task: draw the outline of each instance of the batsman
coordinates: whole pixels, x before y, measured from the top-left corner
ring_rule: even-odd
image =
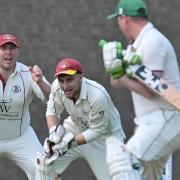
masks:
[[[119,28],[129,42],[126,50],[122,52],[122,57],[118,57],[118,51],[119,43],[114,41],[103,45],[103,57],[106,70],[111,76],[111,83],[113,87],[118,88],[124,87],[131,91],[135,114],[134,121],[136,125],[135,132],[125,145],[118,141],[116,138],[112,137],[107,140],[107,162],[109,169],[109,174],[111,175],[113,180],[137,180],[141,179],[146,180],[159,180],[165,166],[168,156],[180,147],[180,114],[174,107],[170,105],[146,86],[131,76],[128,75],[127,69],[129,65],[125,63],[127,58],[129,60],[133,53],[141,57],[141,63],[165,80],[178,89],[180,89],[180,77],[176,55],[173,47],[169,40],[149,21],[147,6],[143,0],[120,0],[113,14],[107,17],[110,19],[116,19]],[[137,168],[139,173],[136,172]]]
[[[54,180],[58,175],[58,173],[62,173],[72,161],[81,158],[85,159],[91,168],[98,180],[111,180],[110,175],[109,177],[106,161],[106,138],[113,135],[121,141],[123,142],[125,136],[120,121],[120,116],[111,99],[108,93],[103,86],[96,82],[83,77],[83,72],[82,65],[76,60],[72,58],[64,58],[57,64],[54,83],[53,81],[51,92],[47,106],[47,113],[46,113],[49,130],[49,137],[45,139],[44,148],[44,154],[39,155],[36,165],[36,180]],[[66,111],[69,115],[67,119],[62,120],[62,111]]]

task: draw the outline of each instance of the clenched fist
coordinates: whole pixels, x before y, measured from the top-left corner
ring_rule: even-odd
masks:
[[[29,69],[32,75],[33,80],[38,84],[41,82],[42,82],[43,73],[42,72],[40,68],[36,65],[32,66],[34,67],[30,66],[29,65]]]

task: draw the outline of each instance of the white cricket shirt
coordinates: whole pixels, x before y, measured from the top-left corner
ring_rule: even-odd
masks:
[[[159,71],[163,71],[163,73],[162,78],[166,80],[166,81],[170,83],[178,89],[180,89],[180,78],[178,65],[177,60],[174,49],[168,39],[161,33],[150,23],[148,23],[142,30],[139,35],[136,39],[133,44],[130,44],[127,48],[127,53],[132,49],[137,53],[135,54],[139,54],[142,59],[142,63],[147,67],[152,70]],[[133,101],[136,114],[138,116],[148,113],[155,110],[159,108],[170,108],[172,109],[163,99],[158,96],[152,100],[149,100],[138,94],[134,92],[132,92]]]
[[[63,111],[65,109],[70,116],[73,122],[79,130],[84,135],[87,142],[93,138],[88,136],[92,133],[86,133],[89,129],[96,133],[98,137],[99,136],[118,132],[121,133],[122,137],[125,137],[122,128],[120,121],[120,116],[111,99],[105,88],[96,82],[83,77],[81,90],[79,99],[77,101],[75,105],[72,100],[68,98],[66,98],[63,92],[60,88],[57,79],[55,79],[52,85],[52,88],[48,103],[47,104],[47,109],[46,116],[53,115],[60,117],[60,115]]]
[[[28,67],[22,64],[17,62],[16,65],[14,72],[12,73],[7,82],[6,86],[1,79],[0,81],[0,89],[1,87],[0,94],[0,140],[6,140],[15,138],[21,136],[21,135],[28,127],[30,123],[30,117],[28,107],[29,109],[29,105],[32,100],[34,96],[36,96],[42,99],[44,98],[42,93],[40,89],[33,79],[32,80],[31,74]]]

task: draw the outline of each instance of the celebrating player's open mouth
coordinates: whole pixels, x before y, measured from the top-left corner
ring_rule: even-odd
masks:
[[[12,58],[6,57],[4,58],[5,62],[6,63],[12,63]]]
[[[63,90],[66,97],[71,97],[73,93],[72,89],[68,90]]]

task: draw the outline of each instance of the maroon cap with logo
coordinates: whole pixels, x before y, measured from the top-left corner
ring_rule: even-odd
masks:
[[[55,78],[59,75],[62,74],[73,75],[77,73],[78,72],[82,73],[82,65],[76,60],[72,58],[64,58],[66,59],[62,59],[58,64],[56,68],[56,71],[54,76]]]
[[[2,34],[4,35],[0,35],[0,46],[2,46],[7,43],[12,43],[18,47],[19,47],[19,44],[18,39],[14,36],[10,34]]]

